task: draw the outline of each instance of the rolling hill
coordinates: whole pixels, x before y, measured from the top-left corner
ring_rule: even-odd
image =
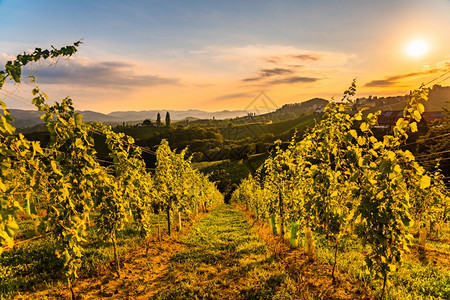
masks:
[[[122,124],[122,122],[130,122],[139,123],[146,119],[155,120],[158,112],[160,113],[164,121],[166,110],[134,111],[113,112],[108,114],[101,113],[87,110],[88,111],[77,111],[83,115],[83,120],[89,122],[102,122],[106,124]],[[187,120],[208,119],[214,118],[218,120],[222,119],[240,117],[248,114],[248,112],[243,110],[208,112],[199,110],[176,111],[168,110],[172,121],[187,119]],[[34,110],[10,109],[11,114],[14,119],[13,125],[19,128],[31,128],[44,122],[39,118],[42,114],[41,112]]]
[[[193,109],[184,111],[168,110],[172,121],[182,121],[178,123],[183,125],[216,126],[219,128],[227,128],[231,122],[234,126],[245,124],[250,126],[247,131],[257,127],[259,125],[249,125],[260,123],[267,124],[298,118],[302,116],[322,112],[328,100],[319,98],[315,98],[299,103],[286,104],[270,113],[256,115],[252,110],[236,110],[232,111],[226,110],[213,112],[209,112]],[[163,120],[165,116],[166,110],[147,110],[145,111],[118,111],[107,114],[91,111],[79,111],[83,116],[84,120],[89,122],[94,121],[98,121],[108,124],[122,124],[122,122],[128,122],[139,123],[146,119],[155,120],[159,111]],[[369,108],[369,111],[384,110],[402,110],[406,104],[407,95],[399,96],[380,97],[372,96],[356,99],[357,108]],[[429,95],[429,99],[425,104],[426,111],[441,111],[445,108],[449,108],[450,94],[450,87],[445,87],[437,85],[430,89]],[[11,114],[14,119],[14,125],[18,128],[26,128],[30,129],[34,126],[43,123],[40,117],[42,113],[32,110],[10,109]],[[252,136],[249,133],[245,134],[236,134],[240,136]],[[261,134],[262,130],[254,129],[257,134]]]

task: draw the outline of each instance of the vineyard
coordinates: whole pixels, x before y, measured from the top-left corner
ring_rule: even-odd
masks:
[[[43,118],[51,135],[51,141],[47,148],[41,148],[40,143],[27,141],[22,135],[14,135],[15,128],[11,124],[11,116],[2,101],[3,114],[1,118],[1,174],[0,181],[1,199],[0,248],[3,252],[15,247],[15,238],[20,235],[20,220],[31,220],[37,235],[50,235],[55,241],[55,254],[63,263],[62,271],[66,278],[73,298],[72,284],[76,280],[86,245],[97,240],[111,240],[114,254],[114,270],[120,277],[120,265],[117,250],[117,236],[126,226],[135,228],[143,240],[149,235],[155,223],[155,216],[166,213],[169,236],[171,232],[171,217],[178,217],[178,228],[182,227],[182,215],[197,213],[213,203],[221,200],[222,196],[208,179],[192,167],[184,152],[177,154],[169,148],[168,142],[163,141],[156,152],[157,166],[154,175],[147,171],[141,156],[142,149],[134,145],[133,138],[115,132],[108,126],[84,123],[81,115],[75,112],[71,99],[67,98],[51,106],[46,103],[47,97],[36,85],[33,89],[33,103],[39,111],[43,112]],[[5,69],[0,75],[2,85],[8,77],[17,83],[21,82],[21,69],[29,63],[42,59],[69,56],[76,52],[79,42],[72,46],[50,50],[37,49],[31,54],[18,55],[14,62],[8,62]],[[110,158],[106,167],[96,157],[92,134],[105,135]],[[6,267],[2,271],[3,281],[13,275],[10,268]],[[90,228],[95,224],[95,229]]]
[[[356,88],[354,83],[345,93],[341,104],[331,103],[326,107],[326,117],[297,143],[293,141],[285,151],[278,147],[276,153],[266,161],[255,176],[249,176],[234,193],[233,198],[255,214],[256,219],[269,220],[274,233],[282,238],[289,237],[291,246],[297,248],[300,234],[310,261],[315,259],[315,235],[332,249],[330,262],[332,266],[331,277],[336,281],[336,268],[340,251],[344,251],[346,256],[349,248],[357,247],[361,250],[352,264],[363,264],[367,274],[363,274],[356,270],[361,280],[381,279],[382,284],[380,298],[384,297],[390,274],[395,274],[412,246],[413,232],[418,234],[418,249],[425,255],[426,241],[429,236],[437,238],[447,231],[450,205],[444,182],[444,176],[438,172],[430,173],[420,165],[410,151],[401,149],[410,132],[416,132],[424,110],[423,101],[427,101],[427,89],[421,88],[411,93],[408,104],[404,110],[404,117],[398,120],[392,135],[386,135],[379,141],[370,129],[377,124],[378,113],[364,115],[362,111],[352,112],[352,98]],[[446,287],[432,296],[449,298],[448,260],[446,261],[444,280]]]
[[[85,123],[81,114],[76,113],[70,98],[51,104],[31,74],[32,103],[42,114],[52,140],[46,147],[16,134],[9,111],[1,100],[0,133],[0,298],[25,297],[88,299],[97,297],[175,299],[297,299],[301,298],[362,299],[450,299],[450,199],[439,169],[434,172],[427,171],[408,150],[401,150],[410,133],[416,132],[423,113],[428,90],[424,87],[411,92],[403,117],[398,120],[392,134],[379,139],[372,132],[379,114],[352,110],[355,81],[345,93],[342,102],[329,102],[323,119],[300,140],[296,136],[285,150],[280,145],[256,172],[241,182],[232,195],[233,205],[223,204],[224,198],[210,179],[194,168],[185,150],[176,153],[164,139],[155,151],[137,146],[132,138],[100,123]],[[8,82],[24,85],[22,71],[28,65],[44,60],[73,56],[80,43],[49,51],[37,48],[32,54],[20,54],[0,71],[0,89]],[[105,138],[109,160],[99,159],[94,146],[94,134]],[[156,169],[148,169],[142,157],[143,152],[156,156]]]

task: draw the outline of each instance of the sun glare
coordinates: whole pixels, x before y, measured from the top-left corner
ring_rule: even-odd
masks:
[[[406,53],[410,56],[414,58],[419,58],[426,54],[427,53],[429,49],[429,45],[426,41],[419,39],[418,39],[409,43],[406,48]]]

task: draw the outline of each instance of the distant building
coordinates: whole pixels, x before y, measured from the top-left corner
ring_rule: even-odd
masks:
[[[378,118],[378,125],[373,128],[387,131],[391,131],[396,124],[399,118],[403,118],[403,110],[399,110],[395,111],[383,111]],[[446,118],[446,116],[443,111],[431,111],[422,113],[422,118],[418,125],[419,129],[420,127],[424,128],[430,123],[436,120],[442,120]]]
[[[430,123],[436,120],[443,120],[448,116],[442,111],[431,111],[427,112],[428,111],[424,112],[422,116],[426,123]]]

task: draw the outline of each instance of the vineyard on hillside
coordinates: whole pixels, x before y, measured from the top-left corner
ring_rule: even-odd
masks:
[[[88,296],[128,298],[133,293],[157,299],[215,299],[223,297],[250,299],[297,299],[301,297],[359,298],[418,299],[450,299],[450,199],[441,173],[427,171],[410,151],[401,149],[410,134],[416,132],[423,113],[428,90],[424,87],[411,92],[403,117],[399,119],[392,133],[379,140],[372,132],[379,114],[353,110],[356,82],[344,93],[343,101],[329,103],[321,120],[301,139],[295,136],[286,150],[278,143],[275,151],[256,172],[242,181],[232,196],[233,206],[223,204],[223,196],[211,180],[193,167],[184,150],[176,153],[164,139],[156,151],[136,145],[134,139],[100,123],[88,123],[76,112],[70,97],[52,105],[31,74],[32,103],[42,114],[51,138],[46,148],[16,132],[6,104],[0,99],[3,113],[0,117],[0,298],[20,297],[22,292],[34,293],[63,281],[69,297],[83,299],[83,287]],[[0,90],[8,81],[21,85],[24,67],[42,60],[73,56],[80,43],[49,51],[37,48],[33,53],[19,55],[0,71]],[[103,136],[108,150],[108,160],[98,159],[92,135]],[[318,276],[330,278],[324,291],[321,287],[310,290],[311,280]],[[156,168],[149,170],[142,158],[142,152],[156,157]],[[427,266],[427,253],[438,256],[444,266]],[[104,274],[105,268],[109,274],[98,283],[88,284],[89,280]],[[124,282],[114,285],[114,292],[107,291],[103,286],[113,286],[111,276]],[[418,264],[410,255],[413,250],[422,255]],[[133,271],[140,274],[138,279],[128,277]],[[302,273],[300,269],[308,269],[310,280]],[[271,236],[266,235],[267,223],[272,231]],[[197,217],[213,206],[211,213]],[[168,240],[176,228],[178,236]],[[127,283],[135,288],[127,291]],[[358,287],[344,287],[350,283]],[[286,250],[288,239],[291,250]],[[150,285],[153,290],[145,294]]]
[[[364,116],[363,111],[355,113],[351,109],[353,104],[352,99],[356,88],[354,84],[346,91],[341,104],[331,103],[326,107],[326,116],[298,144],[294,139],[286,151],[279,147],[272,157],[268,158],[255,176],[249,175],[234,193],[233,198],[255,214],[256,219],[270,220],[274,234],[290,238],[291,247],[297,247],[300,233],[303,237],[305,248],[311,260],[315,259],[315,248],[314,235],[323,238],[333,250],[331,262],[333,266],[331,277],[335,280],[335,272],[340,250],[346,252],[349,240],[357,243],[361,253],[360,260],[364,260],[368,273],[382,280],[380,299],[384,297],[389,275],[397,270],[412,245],[413,233],[417,232],[420,250],[425,251],[426,237],[437,236],[443,231],[448,232],[450,201],[444,182],[444,176],[437,171],[431,174],[418,163],[410,151],[399,148],[407,140],[409,132],[416,132],[424,110],[423,101],[427,101],[427,89],[421,88],[411,93],[408,104],[404,110],[404,117],[399,119],[391,135],[386,135],[379,141],[370,130],[377,123],[377,113]],[[444,298],[450,296],[447,289]]]
[[[63,270],[73,297],[72,284],[77,279],[89,230],[89,241],[109,239],[113,245],[115,271],[120,276],[120,266],[117,250],[117,236],[125,227],[134,226],[144,240],[150,233],[155,221],[154,215],[166,214],[169,236],[171,232],[171,218],[178,218],[178,227],[182,226],[182,216],[203,210],[208,206],[221,200],[222,196],[208,179],[192,167],[184,152],[176,154],[164,140],[156,151],[157,165],[154,175],[147,171],[145,164],[141,157],[142,149],[136,146],[132,138],[112,131],[111,127],[83,122],[82,115],[75,112],[71,99],[67,98],[53,105],[48,104],[47,96],[35,85],[32,92],[34,97],[32,103],[41,111],[51,136],[51,143],[43,149],[38,142],[30,142],[21,135],[14,135],[15,129],[11,124],[12,120],[4,103],[0,102],[3,109],[0,125],[1,137],[0,144],[1,158],[0,195],[1,206],[0,233],[1,252],[8,251],[14,247],[23,220],[32,220],[36,235],[32,239],[42,236],[51,236],[56,242],[55,254],[63,263]],[[7,63],[5,70],[0,73],[0,88],[8,78],[20,84],[22,68],[28,64],[43,59],[74,55],[80,42],[72,46],[50,50],[37,49],[31,54],[18,55],[15,61]],[[105,136],[109,152],[110,161],[103,161],[104,165],[97,159],[92,137],[94,133]],[[6,266],[2,271],[4,278],[16,275]],[[93,223],[96,230],[90,229]],[[31,83],[36,84],[33,77]]]

